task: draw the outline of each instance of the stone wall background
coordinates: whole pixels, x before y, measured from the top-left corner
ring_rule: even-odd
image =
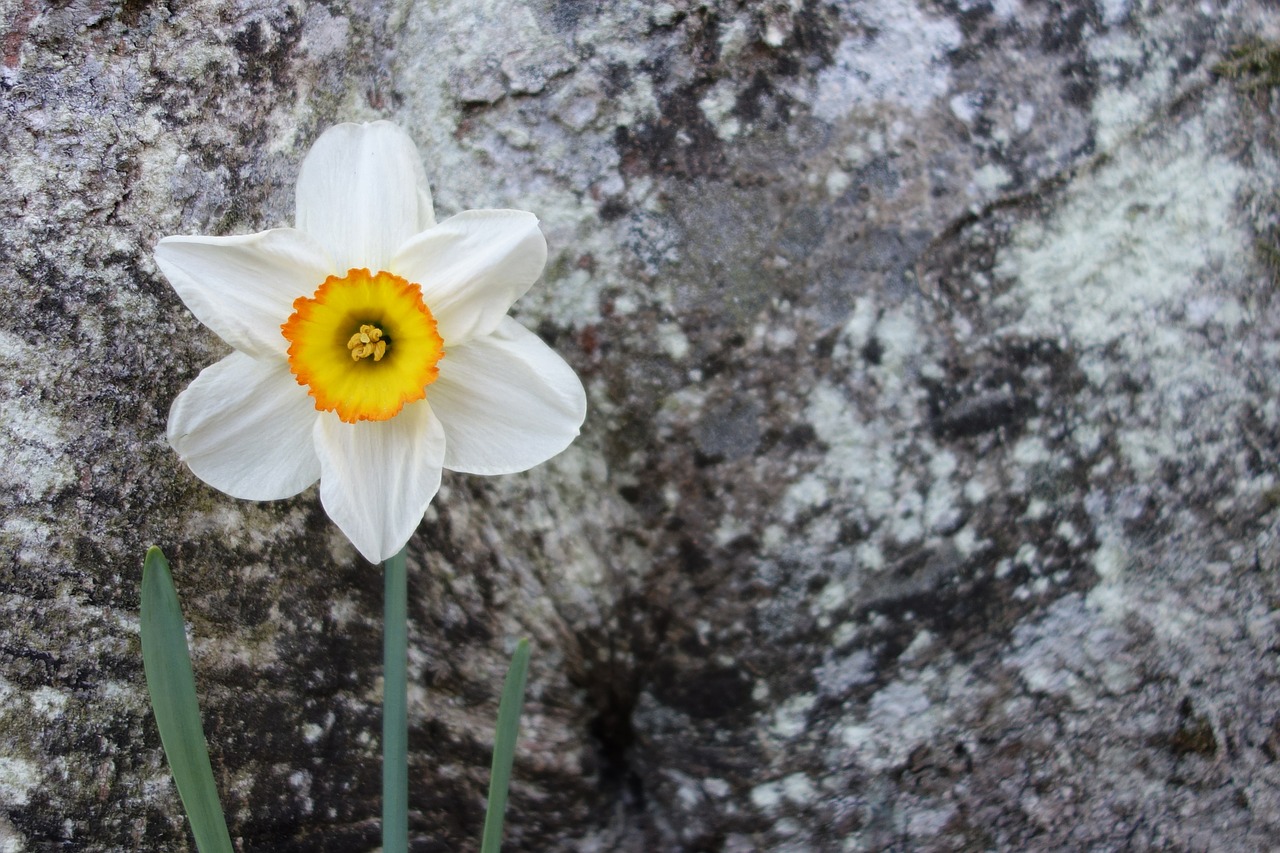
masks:
[[[169,402],[225,346],[188,314],[154,267],[151,248],[166,233],[244,233],[291,222],[293,178],[308,144],[333,121],[393,118],[420,142],[441,214],[490,205],[535,210],[552,246],[546,277],[516,310],[583,375],[592,408],[580,443],[540,470],[500,480],[451,475],[411,546],[411,820],[415,852],[471,849],[478,837],[498,684],[516,636],[531,636],[535,652],[509,823],[508,850],[645,850],[1266,849],[1280,830],[1280,625],[1276,280],[1255,248],[1278,224],[1276,114],[1266,88],[1248,94],[1212,69],[1247,38],[1280,38],[1280,20],[1264,1],[914,0],[661,3],[580,0],[195,2],[3,0],[0,158],[0,396],[0,851],[191,850],[144,694],[136,617],[143,550],[156,542],[169,553],[191,630],[211,752],[234,834],[245,851],[353,851],[377,847],[380,579],[326,519],[314,494],[256,506],[218,495],[182,469],[162,438]]]

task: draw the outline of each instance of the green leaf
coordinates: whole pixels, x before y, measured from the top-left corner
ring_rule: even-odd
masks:
[[[200,853],[234,853],[217,793],[202,728],[192,668],[185,635],[183,618],[167,560],[159,548],[153,546],[147,551],[143,573],[141,612],[141,639],[146,682],[163,747]]]
[[[517,644],[504,685],[499,708],[488,801],[480,853],[496,853],[500,851],[508,792],[524,696],[530,649],[528,639],[521,639]]]

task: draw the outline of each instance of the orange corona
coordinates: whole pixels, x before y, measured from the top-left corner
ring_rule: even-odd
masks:
[[[307,387],[319,411],[334,411],[343,422],[392,419],[406,404],[426,398],[426,389],[438,376],[438,363],[445,351],[434,316],[423,301],[420,286],[388,272],[353,268],[343,277],[331,276],[309,297],[299,297],[293,304],[294,312],[280,330],[290,343],[287,360],[298,383]]]

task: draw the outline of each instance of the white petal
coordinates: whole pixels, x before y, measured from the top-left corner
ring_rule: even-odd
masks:
[[[289,372],[287,362],[277,358],[259,359],[237,352],[205,369],[175,400],[169,414],[168,439],[174,449],[200,479],[235,498],[254,500],[281,499],[298,493],[320,478],[320,464],[313,447],[312,430],[318,415],[312,400]]]
[[[437,320],[446,349],[492,331],[514,303],[540,276],[547,257],[546,243],[533,214],[514,210],[476,210],[461,213],[414,237],[397,252],[390,271],[421,285],[425,302]]]
[[[422,183],[417,188],[419,207],[418,227],[415,232],[420,232],[436,226],[436,220],[434,214],[432,194],[424,171],[421,176]]]
[[[316,140],[301,167],[296,187],[296,225],[325,246],[343,273],[352,268],[367,268],[374,272],[388,269],[396,249],[407,239],[433,222],[430,194],[421,158],[411,138],[393,123],[380,121],[369,124],[340,124],[329,129]]]
[[[587,410],[584,388],[573,370],[546,344],[514,320],[506,318],[492,335],[474,339],[464,346],[449,350],[439,364],[440,378],[427,389],[428,398],[444,426],[446,438],[445,467],[450,470],[479,474],[502,474],[526,470],[558,454],[577,436]]]
[[[288,348],[280,328],[293,312],[292,303],[298,296],[311,295],[334,270],[323,249],[301,232],[293,229],[276,229],[250,235],[223,237],[180,236],[163,238],[154,250],[157,264],[193,315],[234,348],[258,357],[283,354]]]
[[[444,429],[425,401],[408,405],[390,420],[347,424],[331,413],[320,417],[315,428],[316,447],[321,467],[320,495],[327,513],[367,560],[378,563],[392,556],[404,546],[416,528],[440,485],[445,443]]]

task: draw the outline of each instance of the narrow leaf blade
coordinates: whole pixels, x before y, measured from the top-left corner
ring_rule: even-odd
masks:
[[[234,853],[214,781],[203,732],[182,614],[167,560],[159,548],[153,546],[147,552],[144,564],[141,611],[141,634],[144,668],[149,695],[166,756],[200,853]]]
[[[500,853],[506,805],[523,703],[530,652],[528,639],[521,639],[517,645],[505,680],[499,709],[488,800],[480,853]]]

